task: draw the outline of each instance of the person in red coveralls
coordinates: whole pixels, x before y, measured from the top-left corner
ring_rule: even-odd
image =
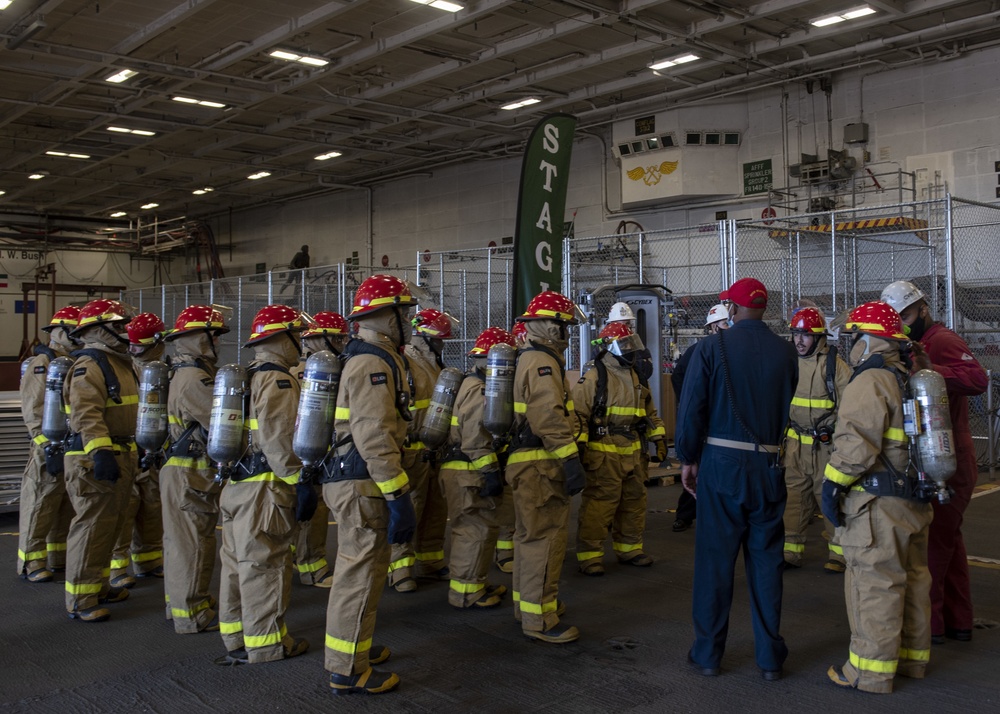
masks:
[[[987,375],[962,338],[939,322],[934,321],[924,293],[910,281],[895,281],[883,290],[880,299],[899,311],[903,324],[909,328],[909,338],[914,341],[914,369],[933,369],[942,375],[946,382],[957,458],[957,471],[948,482],[954,493],[948,504],[933,502],[934,518],[929,530],[928,561],[932,579],[931,597],[932,611],[931,625],[932,643],[943,644],[946,638],[967,642],[972,639],[973,613],[966,551],[961,531],[964,512],[971,499],[978,473],[977,459],[970,429],[967,397],[983,394],[989,385]]]

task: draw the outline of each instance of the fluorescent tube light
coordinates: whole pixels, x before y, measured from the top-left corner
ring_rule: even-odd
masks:
[[[649,69],[656,70],[664,69],[669,67],[687,63],[699,59],[699,56],[689,53],[681,56],[665,60],[658,61],[648,65]]]
[[[513,110],[539,103],[542,101],[538,98],[531,97],[500,106],[502,110]]]
[[[308,65],[320,67],[329,64],[330,61],[326,58],[316,57],[303,56],[297,62]]]
[[[12,4],[13,0],[0,0],[0,10],[6,9],[8,7]]]
[[[204,187],[203,188],[197,189],[193,191],[193,195],[203,195],[209,192],[215,191],[213,187]]]
[[[289,61],[296,61],[301,59],[301,55],[283,50],[277,49],[270,52],[269,55],[272,57]]]
[[[170,99],[177,102],[189,104],[198,104],[199,100],[188,97],[180,96],[174,96]]]
[[[116,83],[120,83],[124,82],[138,74],[138,72],[128,69],[123,69],[105,78],[105,82]]]
[[[29,174],[28,178],[31,180],[38,180],[42,179],[47,175],[44,173],[36,173]]]
[[[841,12],[835,14],[814,19],[810,21],[810,24],[816,27],[824,27],[848,20],[852,20],[870,15],[875,14],[876,10],[867,5],[863,5]]]
[[[330,151],[330,152],[315,156],[314,160],[320,161],[324,161],[329,159],[338,157],[342,155],[341,152],[335,151]]]
[[[110,213],[110,217],[115,218],[119,218],[123,217],[127,215],[127,213],[123,211],[118,211],[111,214]]]
[[[293,61],[312,66],[319,67],[325,66],[330,63],[330,60],[324,57],[316,55],[310,55],[299,53],[284,49],[275,49],[268,53],[271,57],[291,62]]]
[[[433,0],[429,5],[438,9],[454,13],[464,9],[463,5],[446,1],[448,0]]]
[[[89,159],[92,157],[89,155],[77,153],[69,153],[68,156],[69,158],[82,159]]]
[[[106,130],[117,133],[132,134],[143,136],[155,136],[157,132],[149,131],[150,130],[133,129],[117,126],[109,126]]]
[[[142,205],[141,208],[143,210],[149,210],[155,208],[159,206],[159,204],[154,202],[153,202]]]
[[[61,157],[65,157],[68,155],[64,152],[56,151],[45,151],[46,155],[53,156]]]
[[[270,172],[266,171],[261,171],[247,176],[247,179],[252,180],[256,180],[270,176]]]

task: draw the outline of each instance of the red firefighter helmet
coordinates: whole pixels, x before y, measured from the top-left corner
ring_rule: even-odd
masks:
[[[181,311],[175,321],[174,328],[167,333],[165,339],[169,341],[186,333],[202,330],[219,334],[226,333],[230,331],[225,325],[224,317],[221,311],[209,305],[191,305]]]
[[[330,311],[323,311],[316,313],[313,317],[313,321],[302,334],[302,338],[326,335],[346,335],[348,332],[348,325],[343,316],[338,313]]]
[[[80,308],[70,305],[62,308],[55,312],[48,325],[41,328],[43,331],[50,332],[57,327],[64,327],[70,330],[74,329],[78,324],[80,312]]]
[[[557,292],[549,290],[536,295],[529,303],[523,315],[517,318],[518,321],[549,319],[575,325],[579,323],[579,309],[571,299]]]
[[[158,334],[163,332],[165,328],[163,321],[156,315],[152,313],[141,313],[134,318],[127,324],[126,329],[129,339],[130,345],[137,345],[148,346],[156,343]]]
[[[352,320],[371,314],[386,307],[415,305],[416,301],[406,283],[402,280],[393,276],[380,274],[368,278],[358,287],[354,297],[353,309],[347,319]]]
[[[506,344],[512,347],[516,347],[515,339],[513,335],[504,329],[497,327],[487,327],[477,338],[475,344],[472,349],[468,352],[468,356],[486,356],[493,345],[498,344]]]
[[[109,299],[97,299],[89,302],[80,310],[77,326],[71,333],[75,335],[92,326],[120,322],[128,322],[130,318],[130,312],[128,308],[117,300]]]
[[[809,307],[804,307],[795,312],[789,324],[791,333],[813,334],[822,335],[826,333],[826,323],[822,313],[817,308]]]
[[[608,322],[600,332],[598,336],[607,342],[611,342],[623,337],[627,337],[634,334],[634,329],[626,322],[617,321],[613,322]]]
[[[433,338],[442,339],[449,339],[453,337],[452,330],[458,321],[448,314],[435,309],[424,309],[417,312],[411,322],[417,333]]]
[[[525,340],[527,336],[527,325],[523,322],[516,322],[510,333],[517,342],[518,339]]]
[[[244,346],[248,346],[282,333],[289,332],[298,332],[302,330],[303,324],[300,313],[292,308],[284,305],[268,305],[259,310],[253,320],[251,335]]]
[[[871,301],[856,307],[851,311],[843,329],[848,332],[857,332],[864,333],[890,340],[908,340],[904,333],[902,323],[898,312],[885,302],[877,301]]]

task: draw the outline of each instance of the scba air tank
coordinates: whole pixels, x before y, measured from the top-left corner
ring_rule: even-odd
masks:
[[[167,402],[170,376],[170,369],[166,363],[157,360],[144,364],[141,371],[139,390],[139,401],[135,437],[137,445],[148,452],[161,450],[169,435],[168,424]]]
[[[216,375],[213,391],[213,398],[207,447],[207,453],[211,459],[222,465],[231,465],[240,459],[244,446],[243,432],[245,416],[244,409],[244,397],[247,392],[247,371],[239,364],[230,364],[222,367]]]
[[[943,377],[935,371],[924,368],[910,377],[909,384],[914,401],[918,405],[916,422],[919,426],[918,432],[914,437],[921,472],[927,475],[940,487],[944,487],[946,482],[957,470],[957,460],[946,385]]]
[[[483,423],[485,428],[495,437],[505,436],[509,431],[513,423],[514,412],[513,403],[513,392],[517,353],[515,348],[503,343],[496,343],[490,349],[487,356],[485,386],[484,392],[485,398]]]
[[[437,449],[447,440],[450,430],[453,409],[459,388],[464,378],[463,372],[455,368],[448,367],[442,370],[436,382],[428,409],[426,413],[420,433],[420,439],[428,449]]]
[[[313,354],[307,359],[303,375],[295,429],[293,440],[293,451],[306,467],[322,461],[331,445],[334,423],[336,400],[340,381],[341,365],[336,355],[329,351],[324,350]]]
[[[55,442],[64,440],[68,433],[68,417],[63,396],[63,388],[68,374],[74,365],[74,360],[68,357],[58,357],[49,364],[46,377],[41,429],[43,435],[51,441]]]

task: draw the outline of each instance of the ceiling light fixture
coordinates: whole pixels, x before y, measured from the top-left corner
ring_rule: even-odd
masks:
[[[206,100],[199,100],[194,98],[183,96],[173,96],[170,98],[174,101],[187,104],[198,105],[214,108],[225,108],[227,104]]]
[[[135,76],[139,73],[129,69],[123,69],[105,78],[104,81],[117,84],[122,83]]]
[[[6,9],[8,7],[12,4],[13,0],[0,0],[0,10]]]
[[[193,191],[193,195],[203,195],[210,192],[214,191],[214,188],[210,187],[202,187],[204,188],[197,189]]]
[[[826,16],[811,20],[810,24],[816,27],[823,27],[849,20],[867,16],[876,13],[876,10],[867,5],[864,5],[832,15]]]
[[[324,161],[329,159],[338,157],[342,155],[342,153],[338,151],[330,151],[330,152],[315,156],[314,160],[320,161]]]
[[[689,53],[670,59],[658,61],[648,65],[648,68],[652,70],[659,70],[674,66],[691,62],[699,59],[699,56]]]
[[[501,106],[500,109],[510,111],[542,102],[540,98],[530,97],[525,99],[506,104]]]
[[[6,191],[2,190],[0,190],[0,196],[1,196],[5,195]],[[2,9],[1,7],[0,9]]]
[[[147,130],[124,128],[126,127],[110,126],[106,129],[111,132],[119,133],[132,134],[142,136],[155,136],[156,132]]]
[[[269,56],[274,58],[292,62],[297,62],[308,65],[318,67],[325,66],[330,63],[330,60],[322,56],[297,53],[289,50],[280,49],[276,49],[269,52]]]
[[[127,213],[123,211],[118,211],[113,213],[112,214],[111,212],[110,217],[115,218],[119,218],[123,217],[127,215]]]
[[[414,2],[424,5],[428,5],[444,11],[457,12],[465,8],[463,5],[445,0],[411,0]]]
[[[261,171],[247,176],[247,180],[256,180],[264,178],[270,176],[270,172],[266,171]]]
[[[39,180],[44,178],[48,175],[47,172],[36,172],[29,175],[28,178],[31,180]]]
[[[149,210],[155,208],[159,206],[159,204],[154,202],[153,202],[142,205],[141,208],[143,210]]]
[[[50,150],[45,152],[46,155],[56,157],[61,157],[79,159],[89,159],[92,157],[90,155],[79,153],[70,153],[59,151]]]

